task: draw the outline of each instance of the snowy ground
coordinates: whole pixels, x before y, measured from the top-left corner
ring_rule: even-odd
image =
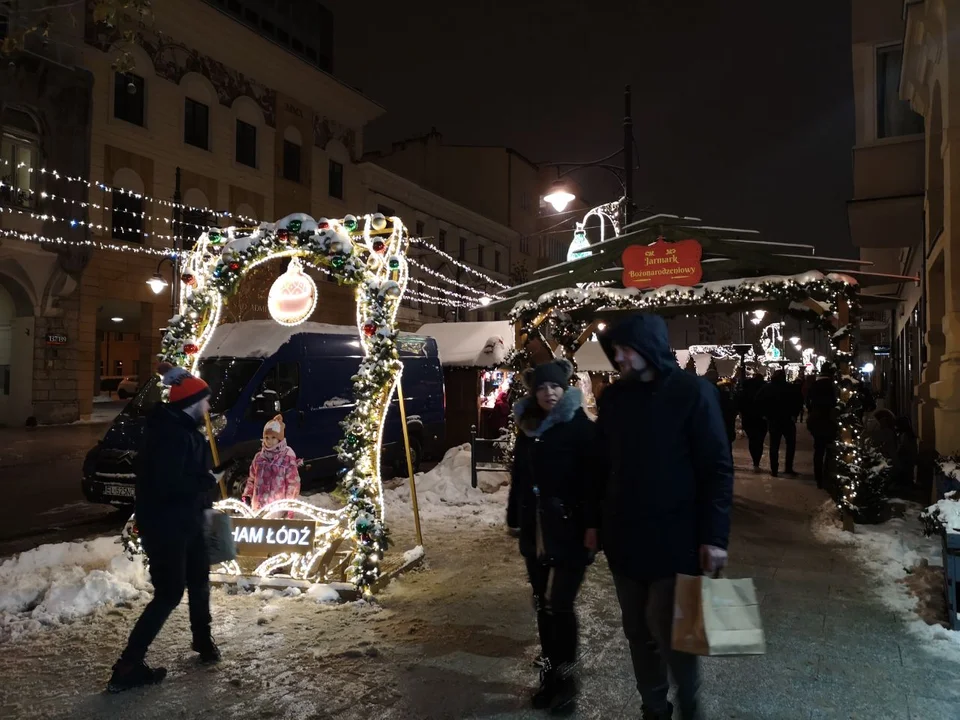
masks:
[[[878,597],[884,605],[902,618],[910,632],[917,636],[931,654],[940,655],[954,662],[960,662],[960,633],[947,629],[941,545],[940,536],[924,537],[919,519],[922,507],[914,503],[903,503],[902,515],[879,525],[858,525],[854,534],[843,532],[834,504],[828,501],[823,507],[814,526],[816,534],[822,540],[852,548],[860,562],[876,577],[882,580],[876,587]]]
[[[203,670],[190,652],[186,607],[176,610],[151,651],[151,661],[171,671],[163,686],[112,697],[101,692],[113,661],[148,596],[146,578],[118,555],[110,539],[36,549],[0,566],[0,718],[86,718],[108,720],[195,718],[330,718],[406,720],[410,718],[532,718],[525,697],[537,676],[531,662],[537,650],[529,595],[515,542],[502,528],[507,490],[488,486],[488,493],[471,489],[463,457],[456,454],[418,480],[426,553],[423,568],[400,577],[373,603],[333,604],[323,587],[310,594],[216,588],[213,593],[214,631],[225,656],[221,665]],[[930,550],[905,538],[893,543],[887,530],[860,529],[853,540],[823,526],[822,498],[809,477],[787,479],[746,472],[749,463],[740,449],[730,575],[754,577],[767,632],[768,652],[764,657],[709,659],[705,662],[705,700],[711,717],[744,720],[839,719],[956,720],[960,691],[956,681],[960,665],[942,654],[930,655],[925,642],[896,617],[909,607],[887,591],[901,577],[888,568],[890,559],[912,564]],[[601,557],[589,572],[579,600],[583,653],[583,693],[576,718],[638,717],[640,712],[609,574]],[[387,512],[398,554],[414,546],[408,491],[401,483],[387,491]],[[809,468],[808,456],[801,452],[799,469]]]

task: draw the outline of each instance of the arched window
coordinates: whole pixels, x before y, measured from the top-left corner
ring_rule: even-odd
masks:
[[[148,88],[145,78],[153,76],[153,64],[146,52],[139,45],[134,44],[123,47],[123,52],[133,59],[133,67],[126,72],[114,72],[113,103],[113,118],[142,127],[147,127],[147,96]]]
[[[262,109],[250,98],[245,96],[240,96],[235,101],[233,107],[235,115],[235,159],[237,163],[254,168],[259,167],[259,141],[264,126]]]
[[[211,204],[204,193],[197,188],[190,188],[183,194],[183,202],[185,206],[182,211],[183,224],[181,237],[183,249],[188,250],[193,248],[199,236],[206,228],[218,226],[217,218],[213,213]]]
[[[207,79],[197,73],[187,73],[180,82],[185,95],[184,106],[184,143],[206,150],[210,150],[210,120],[211,110],[216,100],[215,92]]]
[[[301,165],[302,143],[300,132],[294,126],[288,126],[284,131],[283,154],[283,177],[287,180],[295,182],[301,182]]]
[[[241,224],[245,221],[259,221],[256,211],[250,204],[242,203],[236,206],[234,224]]]
[[[111,234],[114,239],[130,242],[142,243],[144,239],[144,202],[143,198],[144,188],[143,181],[136,172],[129,168],[123,168],[116,171],[113,178],[113,183],[111,211]]]
[[[25,207],[34,207],[36,198],[36,179],[39,166],[39,150],[40,128],[33,115],[23,109],[13,106],[9,106],[4,109],[0,122],[2,129],[2,142],[0,142],[0,202]]]

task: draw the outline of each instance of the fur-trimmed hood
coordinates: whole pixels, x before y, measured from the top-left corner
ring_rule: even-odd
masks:
[[[577,410],[582,407],[583,395],[579,389],[570,387],[546,417],[536,425],[537,416],[528,416],[528,411],[537,399],[531,395],[523,398],[515,404],[513,410],[515,419],[520,430],[529,437],[535,438],[540,437],[553,426],[568,422],[572,420]]]

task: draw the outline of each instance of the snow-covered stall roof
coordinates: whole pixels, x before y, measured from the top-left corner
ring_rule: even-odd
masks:
[[[349,335],[355,335],[359,332],[355,326],[341,326],[310,322],[305,322],[294,327],[285,326],[271,320],[252,320],[239,323],[223,323],[215,329],[211,338],[202,351],[201,357],[268,357],[272,355],[294,335],[306,333]]]
[[[493,367],[503,362],[508,352],[514,348],[515,331],[509,321],[480,321],[474,322],[433,323],[421,326],[417,331],[418,335],[430,337],[436,339],[441,364],[445,366],[486,368]]]
[[[604,352],[600,343],[592,341],[588,341],[582,345],[575,355],[578,370],[581,372],[600,372],[607,373],[615,370]]]

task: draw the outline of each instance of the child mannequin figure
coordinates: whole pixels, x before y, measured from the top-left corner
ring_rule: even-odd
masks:
[[[295,453],[287,444],[285,438],[285,427],[282,416],[278,415],[264,425],[262,447],[251,463],[249,477],[244,491],[242,500],[256,511],[276,500],[298,498],[300,491],[299,464]]]

